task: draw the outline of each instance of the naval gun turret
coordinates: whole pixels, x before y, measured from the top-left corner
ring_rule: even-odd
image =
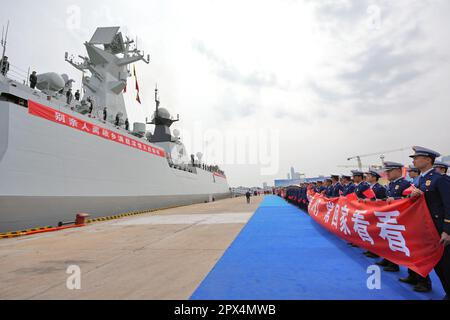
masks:
[[[127,38],[124,39],[121,32],[119,32],[120,27],[101,27],[96,30],[90,41],[84,43],[89,57],[79,56],[83,61],[80,63],[75,62],[73,57],[70,57],[66,51],[66,61],[79,70],[83,72],[83,77],[82,82],[85,92],[85,96],[90,98],[96,102],[94,108],[94,114],[106,107],[109,115],[108,121],[113,121],[118,113],[122,113],[123,120],[128,118],[123,95],[123,92],[127,84],[127,78],[131,76],[128,65],[141,60],[148,64],[150,60],[149,54],[145,59],[143,52],[139,51],[136,47],[132,47],[134,41]]]
[[[53,72],[48,72],[50,73],[46,73],[37,75],[37,83],[36,87],[43,92],[48,95],[53,95],[57,92],[64,88],[66,82],[62,76],[58,74]]]

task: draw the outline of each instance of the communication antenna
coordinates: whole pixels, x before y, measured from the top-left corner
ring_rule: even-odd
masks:
[[[2,61],[2,65],[1,68],[3,65],[3,63],[6,51],[7,41],[8,34],[9,30],[9,20],[8,20],[6,29],[6,33],[3,25],[2,29],[2,33],[1,46],[3,47],[1,61]]]
[[[26,86],[30,85],[29,84],[30,72],[30,67],[28,67],[27,75],[26,82]]]
[[[158,86],[156,83],[155,90],[155,95],[156,111],[156,115],[158,115],[159,105],[160,107],[160,102],[158,94]]]

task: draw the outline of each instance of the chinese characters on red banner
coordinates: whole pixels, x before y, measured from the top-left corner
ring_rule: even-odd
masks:
[[[321,195],[310,195],[309,214],[318,223],[332,233],[349,242],[379,255],[393,262],[407,267],[424,276],[428,275],[440,259],[443,253],[443,248],[439,243],[440,238],[433,223],[424,198],[398,200],[390,204],[384,201],[370,202],[361,202],[342,197],[334,199],[329,199]]]
[[[165,151],[146,144],[141,141],[137,140],[102,127],[80,119],[65,113],[31,101],[29,101],[28,104],[29,113],[36,116],[46,119],[53,122],[61,124],[86,133],[90,134],[131,147],[157,156],[164,157],[166,156]]]

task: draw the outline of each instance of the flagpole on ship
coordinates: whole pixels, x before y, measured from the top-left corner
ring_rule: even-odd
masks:
[[[155,95],[156,111],[156,115],[158,115],[159,108],[160,102],[158,96],[158,86],[156,82],[155,89]]]

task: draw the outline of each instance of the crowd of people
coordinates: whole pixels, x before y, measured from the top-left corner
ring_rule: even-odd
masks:
[[[312,191],[330,198],[353,195],[360,201],[385,201],[390,203],[398,199],[409,197],[419,197],[424,195],[427,205],[435,226],[441,238],[441,243],[444,247],[444,253],[440,261],[434,268],[446,293],[445,299],[448,300],[450,295],[450,176],[447,175],[449,164],[435,160],[440,157],[439,153],[430,149],[421,147],[413,147],[414,152],[411,156],[414,164],[407,169],[408,175],[404,176],[404,164],[388,161],[384,163],[383,173],[385,172],[388,183],[384,185],[380,183],[381,171],[370,170],[366,173],[358,170],[352,171],[352,175],[333,175],[329,178],[314,182],[302,184],[298,186],[286,188],[284,195],[279,191],[278,195],[283,195],[307,212],[308,206],[308,191]],[[432,284],[429,276],[423,277],[411,270],[408,270],[408,276],[398,280],[412,285],[414,290],[418,292],[428,292],[432,290]],[[376,262],[387,272],[399,272],[399,266],[386,259]],[[370,258],[380,258],[375,254],[368,251],[364,255]]]

